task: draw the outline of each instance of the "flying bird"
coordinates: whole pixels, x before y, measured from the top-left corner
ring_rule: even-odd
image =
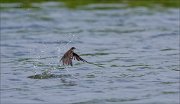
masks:
[[[73,47],[69,49],[63,56],[60,60],[60,63],[62,60],[63,65],[69,65],[73,66],[72,60],[74,59],[75,60],[76,59],[78,61],[88,62],[87,61],[83,59],[78,55],[75,53],[74,54],[74,50],[77,48]]]

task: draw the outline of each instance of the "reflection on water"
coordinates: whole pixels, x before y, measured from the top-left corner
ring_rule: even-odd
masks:
[[[117,5],[112,4],[108,5],[100,4],[88,5],[74,10],[66,8],[57,3],[54,3],[35,3],[40,8],[27,8],[29,9],[13,8],[9,7],[1,10],[1,95],[2,103],[10,103],[14,102],[21,103],[27,102],[28,103],[81,103],[85,104],[114,103],[145,103],[149,104],[156,103],[178,103],[179,89],[179,62],[178,64],[179,54],[178,40],[179,34],[179,24],[178,9],[166,8],[149,9],[144,7],[128,8],[109,8]],[[73,46],[77,48],[76,52],[82,56],[88,63],[74,61],[74,67],[64,67],[59,64],[59,60],[63,53]],[[102,9],[104,5],[104,8],[108,7],[108,9]]]

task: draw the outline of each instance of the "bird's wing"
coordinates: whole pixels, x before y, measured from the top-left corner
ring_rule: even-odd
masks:
[[[80,56],[73,52],[73,56],[75,60],[76,59],[78,61],[79,61],[88,62],[80,57]]]

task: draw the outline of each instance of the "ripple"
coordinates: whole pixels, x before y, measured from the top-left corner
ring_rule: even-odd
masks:
[[[116,98],[112,98],[110,99],[106,99],[107,102],[123,102],[136,101],[140,99],[131,98],[121,99]]]
[[[178,92],[170,91],[166,91],[162,92],[162,94],[178,94]]]
[[[135,64],[131,65],[122,65],[119,67],[138,67],[147,68],[151,68],[150,65],[144,64]]]
[[[166,48],[164,49],[159,50],[162,51],[172,51],[177,49],[170,48]]]
[[[44,79],[57,78],[67,78],[72,76],[69,74],[67,75],[63,74],[65,75],[60,74],[62,75],[49,74],[47,74],[41,73],[43,74],[39,74],[26,77],[28,78],[35,79]]]
[[[88,78],[95,78],[96,76],[92,74],[89,74],[85,76]]]
[[[176,84],[178,82],[161,82],[161,84],[163,84],[167,85],[168,83],[168,85],[172,84]]]
[[[153,36],[150,37],[151,39],[156,38],[169,36],[177,36],[179,34],[175,33],[163,33],[165,34],[160,34]]]
[[[21,45],[17,45],[5,44],[1,44],[1,47],[5,47],[16,48],[23,48],[25,47]]]
[[[64,86],[74,86],[79,85],[74,81],[66,81],[65,79],[61,79],[62,82]]]
[[[94,53],[92,54],[81,54],[81,56],[100,56],[105,55],[109,55],[109,53]]]

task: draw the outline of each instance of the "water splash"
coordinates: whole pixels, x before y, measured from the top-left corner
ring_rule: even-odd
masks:
[[[59,53],[67,47],[71,42],[75,40],[75,38],[76,38],[78,37],[74,34],[71,34],[70,32],[69,37],[70,39],[69,40],[66,44],[60,47],[57,47],[58,53]],[[62,43],[62,42],[63,41],[59,42]]]
[[[41,73],[47,73],[42,75],[51,74],[52,74],[51,71],[54,70],[64,69],[70,74],[69,70],[67,70],[67,67],[65,67],[58,61],[56,61],[60,63],[57,63],[60,65],[56,66],[58,65],[53,65],[53,63],[49,62],[48,65],[45,65],[43,62],[43,65],[40,65],[36,62],[42,63],[42,59],[44,59],[42,56],[43,55],[44,55],[46,51],[47,50],[44,50],[49,48],[46,46],[47,45],[43,43],[43,45],[38,52],[38,50],[35,50],[37,54],[38,53],[40,54],[35,58],[34,62],[35,62],[33,65],[33,71],[34,75],[37,75],[37,71],[39,71],[39,70],[43,72]],[[74,41],[77,37],[75,34],[70,33],[69,35],[68,33],[68,40],[69,40],[66,44],[62,45],[63,44],[61,40],[59,43],[63,46],[57,47],[57,51],[58,53],[62,53],[62,51],[63,51],[67,48],[70,43]],[[58,58],[59,61],[60,57],[61,59],[61,55],[59,55],[54,58]],[[71,75],[72,77],[77,79],[75,76]],[[36,47],[36,49],[39,49],[39,47]],[[43,71],[42,68],[43,68],[45,67],[45,68]],[[44,58],[46,59],[48,58]]]

